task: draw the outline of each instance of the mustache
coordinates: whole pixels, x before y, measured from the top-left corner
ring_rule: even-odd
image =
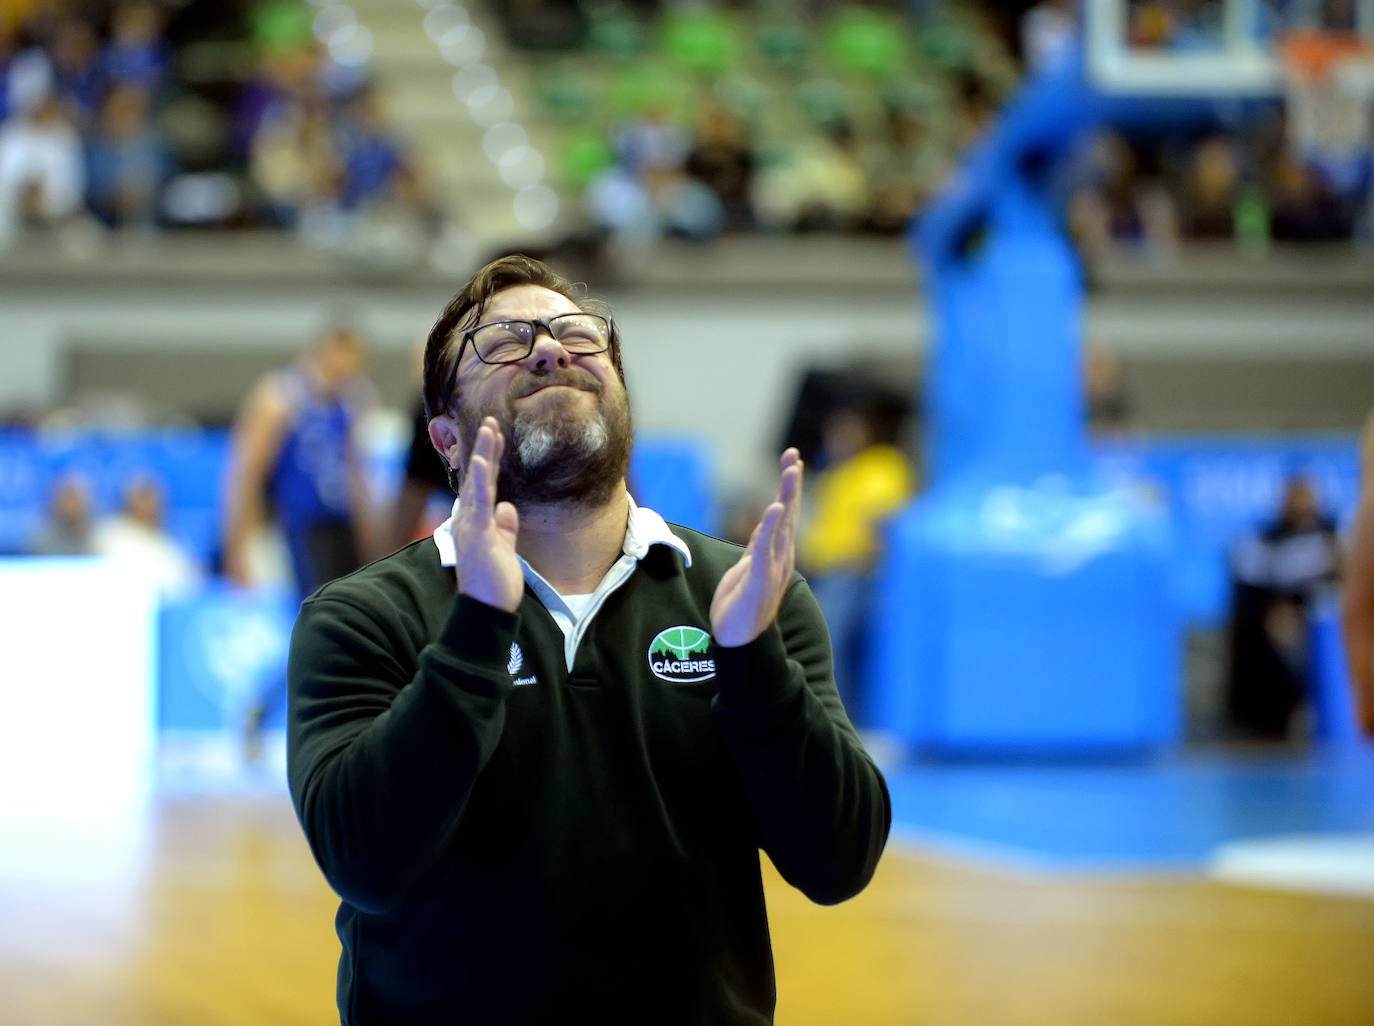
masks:
[[[583,369],[575,367],[565,367],[539,374],[529,373],[523,374],[512,383],[507,393],[507,399],[516,399],[525,397],[543,388],[554,386],[567,386],[599,394],[602,390],[600,383],[594,375]]]

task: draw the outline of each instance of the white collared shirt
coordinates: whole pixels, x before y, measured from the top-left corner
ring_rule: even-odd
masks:
[[[590,596],[573,596],[575,604],[583,608],[579,613],[535,570],[519,556],[525,581],[548,610],[565,635],[565,657],[567,668],[571,672],[577,647],[591,621],[607,597],[627,580],[639,562],[654,544],[664,544],[680,552],[687,566],[692,564],[692,555],[687,543],[671,531],[662,517],[650,508],[638,506],[627,492],[629,514],[621,557],[611,566]],[[455,499],[450,517],[434,530],[433,537],[443,565],[450,568],[456,564],[456,548],[452,534],[452,525],[460,503]]]

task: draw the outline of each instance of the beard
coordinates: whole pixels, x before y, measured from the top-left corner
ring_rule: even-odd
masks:
[[[500,410],[477,410],[459,401],[459,418],[469,450],[483,416],[495,416],[506,440],[497,479],[497,501],[509,501],[519,509],[539,505],[599,506],[609,500],[627,476],[633,439],[627,396],[617,380],[613,387],[604,386],[596,377],[578,368],[568,368],[542,375],[526,374],[512,383]],[[560,394],[543,398],[513,414],[514,402],[533,388],[557,384],[569,385],[593,397],[593,408],[588,412],[580,395]]]

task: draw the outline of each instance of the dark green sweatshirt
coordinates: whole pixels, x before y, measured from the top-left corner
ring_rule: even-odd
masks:
[[[460,595],[432,540],[418,542],[322,589],[303,605],[291,642],[288,753],[291,793],[309,844],[328,881],[340,896],[338,1003],[345,1026],[575,1022],[728,1026],[772,1022],[775,984],[758,853],[763,848],[786,880],[819,903],[841,902],[862,890],[874,872],[891,826],[887,787],[844,715],[832,678],[828,637],[819,609],[803,578],[793,577],[776,624],[750,645],[726,649],[708,643],[710,603],[720,577],[740,557],[739,547],[675,526],[693,554],[690,568],[674,548],[656,543],[596,613],[567,670],[563,633],[531,590],[513,615]]]

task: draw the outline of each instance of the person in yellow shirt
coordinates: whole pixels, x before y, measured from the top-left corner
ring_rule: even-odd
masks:
[[[905,454],[898,447],[878,441],[874,413],[861,403],[838,407],[827,416],[822,433],[823,464],[813,486],[814,503],[801,544],[801,555],[808,578],[831,632],[837,686],[854,722],[864,724],[863,684],[873,577],[881,552],[880,526],[911,499],[915,489],[915,475]]]

